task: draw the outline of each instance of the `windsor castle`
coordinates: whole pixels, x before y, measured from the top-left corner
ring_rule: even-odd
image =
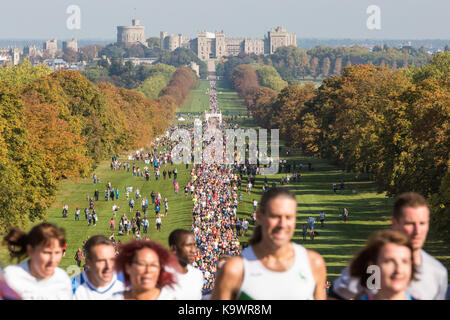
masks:
[[[291,45],[296,46],[296,34],[287,32],[283,27],[277,27],[276,29],[272,28],[264,37],[264,39],[234,38],[227,38],[223,31],[214,33],[203,31],[197,33],[197,37],[193,39],[186,39],[181,34],[175,35],[169,35],[165,31],[160,32],[160,43],[161,49],[172,51],[178,48],[188,48],[194,51],[202,61],[219,59],[225,56],[235,56],[241,53],[253,54],[271,54],[275,52],[277,48]],[[140,44],[147,46],[145,34],[145,27],[141,25],[139,20],[133,19],[132,26],[121,26],[117,27],[117,42],[127,45]]]

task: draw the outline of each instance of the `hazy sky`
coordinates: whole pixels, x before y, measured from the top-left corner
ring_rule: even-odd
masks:
[[[271,27],[283,26],[290,32],[295,32],[298,38],[374,38],[397,39],[450,39],[450,0],[444,0],[272,0],[93,0],[0,0],[0,39],[20,38],[25,39],[44,39],[57,37],[60,41],[75,36],[79,38],[115,39],[117,25],[130,25],[132,17],[136,16],[146,28],[145,32],[147,37],[158,36],[161,29],[175,34],[181,33],[186,37],[195,37],[197,30],[217,31],[224,30],[227,37],[241,37],[262,38]],[[381,11],[381,30],[369,30],[365,24],[369,16],[366,11],[369,5],[378,5]],[[81,10],[81,30],[69,30],[66,25],[69,16],[66,12],[69,5],[78,5]]]

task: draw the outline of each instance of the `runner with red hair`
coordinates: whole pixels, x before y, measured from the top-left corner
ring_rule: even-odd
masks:
[[[119,250],[119,254],[116,259],[115,267],[118,272],[123,272],[125,283],[129,290],[114,295],[113,299],[138,300],[174,300],[175,296],[172,287],[175,284],[174,275],[166,271],[166,267],[176,268],[177,264],[177,259],[166,249],[156,242],[148,240],[136,240],[120,246]]]

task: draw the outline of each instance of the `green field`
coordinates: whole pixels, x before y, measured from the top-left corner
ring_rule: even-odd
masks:
[[[297,227],[294,236],[294,240],[309,249],[315,250],[324,256],[327,266],[328,280],[333,281],[348,263],[354,253],[358,251],[366,242],[369,234],[377,229],[389,227],[392,208],[394,200],[376,192],[375,183],[363,178],[356,179],[354,174],[344,172],[327,161],[321,159],[304,157],[298,151],[285,147],[280,140],[280,157],[296,164],[303,163],[303,169],[301,181],[294,184],[287,185],[287,187],[296,193],[298,202]],[[224,113],[228,112],[246,114],[246,109],[236,92],[232,92],[222,81],[218,81],[217,89],[224,94],[218,94],[219,104]],[[450,245],[438,240],[430,232],[424,249],[438,259],[449,269],[450,265]],[[301,233],[302,224],[307,222],[307,216],[318,216],[322,210],[326,215],[325,225],[323,229],[316,225],[319,236],[312,241],[308,238],[304,243]],[[244,195],[244,204],[239,207],[238,214],[243,217],[250,219],[253,197],[259,201],[264,177],[257,176],[256,187],[250,196]],[[345,189],[344,194],[333,194],[332,183],[339,183],[342,179],[345,183]],[[248,117],[243,117],[238,120],[241,128],[257,127]],[[338,213],[345,207],[349,210],[349,217],[347,223],[339,220]],[[267,177],[270,186],[274,181],[279,185],[280,179],[287,174],[283,173]],[[314,171],[308,172],[308,162],[312,163]],[[289,157],[285,156],[289,149]]]
[[[182,106],[175,111],[178,113],[199,113],[205,110],[209,110],[209,93],[207,92],[209,88],[209,82],[206,80],[200,80],[200,84],[198,88],[192,90],[190,95]]]
[[[304,165],[301,181],[287,186],[297,194],[298,205],[298,220],[294,240],[308,248],[316,250],[324,256],[327,264],[328,280],[332,281],[347,264],[352,255],[365,243],[369,234],[375,230],[388,227],[393,200],[375,192],[375,184],[365,179],[356,179],[352,173],[345,173],[325,160],[308,158],[291,149],[289,157],[283,157],[286,153],[287,148],[281,144],[280,156],[289,161]],[[153,190],[169,200],[169,217],[163,217],[162,232],[157,232],[154,226],[155,212],[150,205],[149,212],[149,237],[167,246],[168,235],[175,228],[190,228],[192,221],[192,202],[189,196],[186,200],[182,187],[186,185],[192,165],[187,171],[184,165],[177,166],[180,191],[178,197],[174,194],[172,181],[161,179],[156,182],[153,175],[148,183],[143,177],[133,177],[130,171],[111,171],[109,167],[109,159],[100,163],[95,172],[101,179],[101,184],[93,184],[91,177],[77,181],[64,181],[60,185],[56,201],[48,213],[48,221],[53,222],[66,229],[68,242],[67,253],[60,266],[64,268],[75,264],[74,254],[88,236],[98,234],[111,235],[109,228],[109,221],[112,216],[112,206],[114,202],[121,207],[116,218],[116,227],[123,211],[129,216],[128,202],[125,197],[125,188],[131,186],[139,188],[142,195],[150,200],[150,194]],[[223,81],[218,81],[218,93],[219,105],[224,115],[247,115],[246,108],[235,92],[225,86]],[[209,95],[205,94],[208,85],[208,81],[201,81],[200,87],[192,92],[191,96],[178,112],[201,112],[208,108]],[[325,228],[316,227],[320,235],[314,240],[302,241],[301,228],[308,216],[317,216],[323,210],[326,215]],[[450,249],[449,245],[437,240],[430,234],[425,249],[449,268],[450,264]],[[259,201],[264,176],[258,176],[256,185],[251,195],[244,194],[244,201],[238,209],[239,216],[250,219],[253,198]],[[99,220],[97,226],[87,226],[83,210],[88,204],[86,196],[92,197],[96,187],[100,192],[99,200],[95,205]],[[110,180],[113,187],[120,187],[120,201],[104,201],[105,185]],[[334,194],[332,184],[345,180],[345,194]],[[349,221],[345,224],[339,220],[338,213],[344,206],[349,210]],[[237,120],[242,128],[255,127],[248,117],[241,117]],[[273,181],[279,184],[280,178],[286,174],[268,175],[269,185]],[[69,207],[69,218],[61,218],[62,206],[67,203]],[[5,265],[9,264],[4,247],[0,252],[0,259]],[[74,213],[76,206],[81,209],[80,221],[74,221]],[[116,240],[126,241],[133,236],[116,236]],[[312,163],[314,171],[308,172],[308,162]],[[242,237],[240,243],[245,243],[249,237]],[[135,208],[140,210],[140,202],[136,201]],[[121,160],[126,161],[126,154],[121,154]],[[138,166],[144,167],[143,162],[139,162]],[[254,226],[250,225],[249,236]],[[161,213],[165,212],[162,206]]]
[[[226,84],[225,81],[217,81],[216,85],[218,101],[219,101],[219,106],[221,110],[223,115],[237,115],[239,114],[244,115],[248,114],[247,110],[243,103],[242,99],[237,96],[237,93]]]

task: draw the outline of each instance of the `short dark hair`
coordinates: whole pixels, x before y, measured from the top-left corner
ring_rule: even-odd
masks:
[[[429,210],[429,205],[426,199],[421,195],[417,193],[413,192],[406,192],[408,193],[403,193],[398,196],[394,204],[393,216],[396,220],[400,219],[403,214],[403,208],[408,207],[413,207],[415,208],[424,206],[428,208]]]
[[[109,245],[114,247],[114,246],[111,240],[109,240],[106,236],[102,235],[97,235],[90,237],[84,245],[84,249],[86,258],[90,259],[92,255],[92,248],[99,245]]]
[[[176,229],[170,233],[168,241],[169,242],[169,246],[173,246],[171,245],[177,246],[182,237],[186,235],[193,235],[193,233],[187,230],[183,229]]]

